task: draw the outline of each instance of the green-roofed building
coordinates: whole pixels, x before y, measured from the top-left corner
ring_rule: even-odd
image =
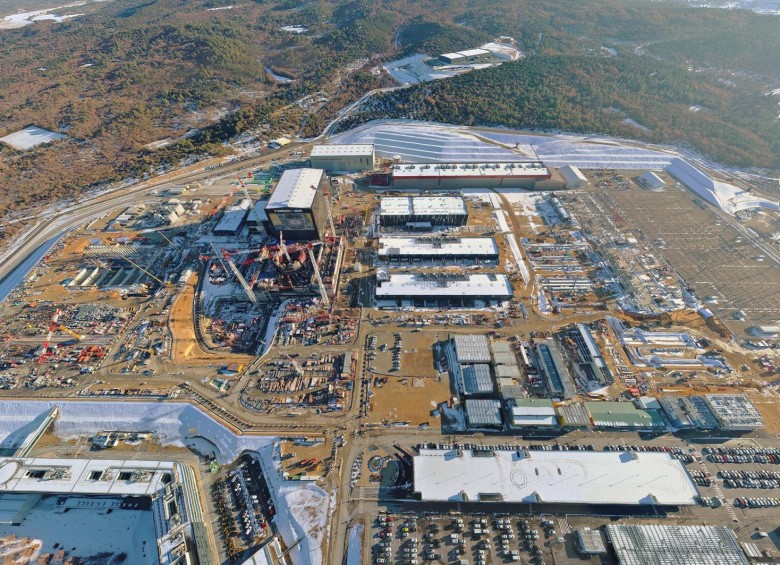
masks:
[[[661,416],[655,411],[650,411],[637,408],[632,402],[586,402],[585,407],[595,428],[650,429],[665,428],[665,424]]]

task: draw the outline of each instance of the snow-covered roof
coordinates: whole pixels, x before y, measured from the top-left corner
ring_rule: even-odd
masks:
[[[458,363],[490,363],[491,359],[490,352],[488,348],[488,341],[486,335],[476,334],[455,334],[452,338],[452,343],[454,348],[456,359]]]
[[[398,156],[404,162],[420,162],[424,163],[441,162],[461,162],[518,161],[527,159],[508,148],[482,141],[477,137],[443,125],[412,123],[407,121],[402,123],[369,124],[338,135],[332,139],[340,143],[369,143],[374,145],[376,153],[379,157],[392,159]]]
[[[400,164],[394,165],[392,170],[394,181],[436,177],[441,178],[479,177],[480,178],[500,176],[514,178],[534,178],[548,175],[549,171],[542,162],[536,161],[532,162],[514,162],[452,163],[430,163]]]
[[[163,476],[168,474],[168,481],[176,480],[174,473],[177,463],[168,461],[153,461],[137,460],[28,458],[18,459],[0,459],[0,491],[50,493],[124,495],[149,496],[160,490],[164,485]]]
[[[308,208],[312,206],[319,185],[325,172],[320,169],[302,168],[300,169],[291,169],[284,171],[266,206],[266,209],[295,208]]]
[[[467,210],[465,202],[461,196],[395,196],[393,197],[383,197],[380,202],[380,215],[449,215],[466,214]]]
[[[435,276],[428,277],[418,274],[391,274],[388,281],[378,281],[376,291],[376,298],[405,296],[412,297],[427,297],[435,295],[440,296],[474,298],[485,297],[508,298],[512,297],[512,289],[511,284],[507,276],[503,274],[473,274],[455,277]]]
[[[523,503],[539,502],[556,503],[640,505],[693,505],[698,492],[682,464],[665,453],[635,452],[537,451],[496,451],[481,453],[468,450],[440,450],[422,449],[414,459],[414,490],[420,493],[423,501],[475,501],[486,500]]]
[[[251,200],[246,199],[242,199],[240,203],[225,210],[219,222],[214,228],[214,232],[223,231],[227,231],[231,232],[236,231],[247,216],[249,210],[252,206]]]
[[[336,156],[372,156],[374,153],[374,146],[370,144],[334,144],[330,145],[319,145],[314,147],[311,152],[311,157]]]
[[[397,257],[414,256],[460,256],[469,255],[487,257],[498,255],[498,249],[495,240],[491,237],[453,238],[400,237],[399,237],[379,238],[379,246],[378,253],[380,257],[391,256]]]

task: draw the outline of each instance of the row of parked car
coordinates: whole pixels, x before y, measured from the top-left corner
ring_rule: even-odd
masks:
[[[747,455],[715,454],[707,454],[707,460],[714,463],[735,463],[739,464],[754,463],[763,463],[780,464],[780,455],[776,455],[772,454],[766,455],[757,454]]]
[[[775,507],[780,506],[780,499],[774,498],[756,498],[738,497],[733,500],[734,506],[742,508],[752,508]]]
[[[762,447],[758,448],[738,448],[716,447],[704,447],[701,452],[705,455],[713,454],[728,455],[780,455],[780,448],[766,448]]]

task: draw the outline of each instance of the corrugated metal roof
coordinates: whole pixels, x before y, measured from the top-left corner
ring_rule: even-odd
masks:
[[[458,363],[490,363],[491,359],[490,353],[488,347],[488,341],[486,335],[468,334],[455,334],[452,338]]]
[[[378,252],[379,256],[393,256],[397,257],[412,256],[447,256],[458,255],[491,256],[498,255],[498,248],[495,240],[491,237],[451,238],[409,237],[387,237],[379,239],[379,247]]]
[[[389,280],[378,282],[376,289],[376,297],[380,300],[385,297],[428,297],[433,296],[463,298],[510,298],[512,294],[512,287],[507,276],[503,274],[472,274],[459,278],[430,278],[422,277],[416,274],[394,274],[389,274]]]
[[[291,169],[284,172],[281,176],[278,183],[269,200],[266,209],[294,208],[308,208],[312,206],[318,187],[324,174],[324,170],[318,169],[304,168],[300,169]]]
[[[707,526],[699,525],[691,526],[651,524],[647,525],[610,525],[606,526],[607,534],[614,548],[621,565],[673,564],[678,565],[745,565],[749,563],[742,551],[732,530],[723,526]]]
[[[464,394],[483,394],[492,393],[494,389],[493,381],[490,372],[490,367],[486,364],[461,365],[461,372],[463,380],[463,386]]]
[[[474,427],[480,427],[487,426],[492,427],[501,426],[502,422],[501,413],[501,406],[499,400],[483,399],[465,399],[466,418],[469,426]]]
[[[311,157],[336,156],[370,156],[374,154],[374,146],[370,144],[334,144],[330,145],[319,145],[314,147],[311,152]]]

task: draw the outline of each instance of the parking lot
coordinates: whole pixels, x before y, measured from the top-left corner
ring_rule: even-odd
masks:
[[[514,515],[483,515],[431,516],[419,517],[381,512],[375,518],[372,525],[372,562],[378,564],[396,563],[414,565],[420,563],[448,563],[482,565],[517,562],[541,565],[551,561],[552,547],[562,541],[556,530],[557,524],[551,520],[530,519],[526,516]]]

